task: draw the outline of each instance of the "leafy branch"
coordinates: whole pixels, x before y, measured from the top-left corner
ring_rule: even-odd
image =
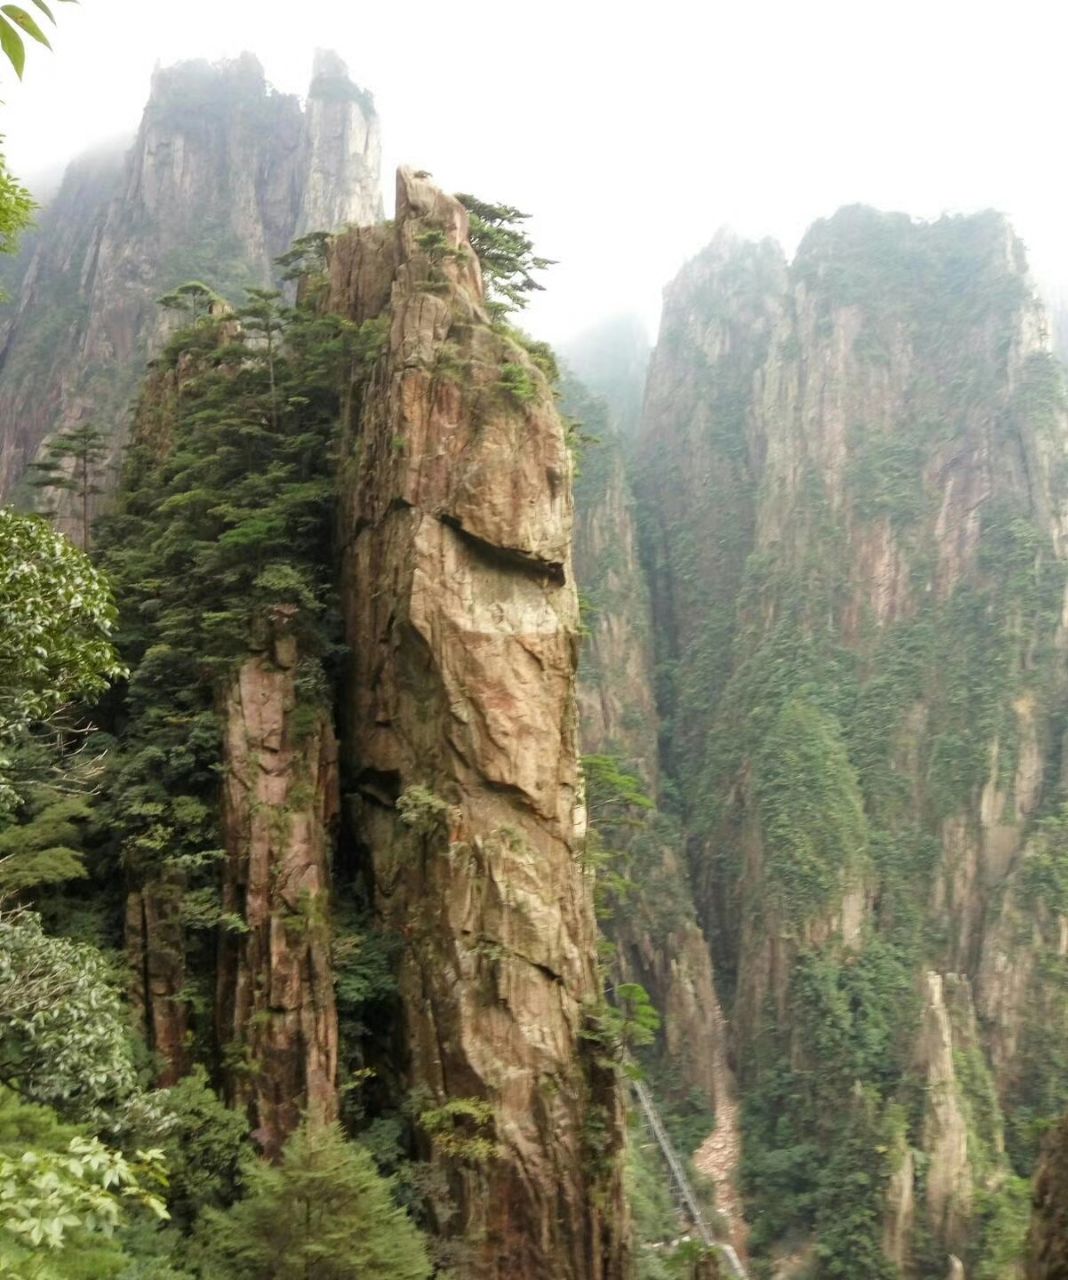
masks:
[[[23,33],[50,50],[51,44],[35,16],[23,6],[3,3],[0,7],[0,47],[21,81],[25,65],[26,47]],[[30,0],[39,13],[55,26],[55,17],[49,5],[43,0]],[[77,3],[79,0],[58,0],[59,3]]]

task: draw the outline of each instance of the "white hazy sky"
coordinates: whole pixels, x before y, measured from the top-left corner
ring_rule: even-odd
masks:
[[[383,122],[388,209],[392,204],[392,167],[401,161],[430,169],[443,186],[513,203],[535,214],[531,228],[542,253],[559,260],[526,323],[537,334],[559,341],[604,314],[635,309],[655,327],[661,287],[725,222],[744,235],[775,235],[791,250],[808,222],[856,200],[925,217],[992,206],[1010,213],[1043,276],[1068,285],[1068,175],[1066,169],[1068,6],[1061,0],[695,0],[636,4],[587,0],[458,4],[410,0],[84,0],[59,5],[54,54],[32,48],[23,85],[0,82],[0,121],[13,171],[29,178],[98,141],[136,127],[154,62],[255,51],[276,87],[297,93],[306,88],[314,46],[333,47],[347,60],[354,78],[374,93]]]

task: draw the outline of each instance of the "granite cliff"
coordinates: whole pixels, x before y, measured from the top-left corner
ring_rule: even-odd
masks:
[[[638,433],[604,431],[608,411],[578,396],[574,409],[605,442],[583,461],[575,557],[591,610],[581,686],[585,749],[623,761],[660,800],[658,856],[630,859],[641,887],[634,904],[609,924],[625,972],[647,984],[666,1018],[658,1052],[713,1105],[704,1157],[729,1220],[751,1223],[754,1264],[776,1275],[1006,1276],[1020,1273],[1029,1179],[1043,1130],[1065,1107],[1061,1050],[1065,1037],[1062,744],[1065,703],[1065,459],[1068,431],[1063,380],[1018,239],[997,214],[921,223],[856,207],[814,226],[790,263],[776,245],[720,234],[668,287]],[[576,347],[575,366],[593,382],[614,366],[590,336]],[[678,909],[674,925],[653,911],[670,900]]]
[[[599,967],[592,878],[584,865],[585,807],[575,690],[579,622],[572,558],[572,459],[543,350],[489,315],[465,207],[410,170],[400,171],[394,221],[350,229],[308,250],[295,309],[273,303],[278,346],[248,336],[249,318],[220,307],[171,340],[143,387],[123,479],[100,546],[124,592],[131,684],[113,725],[120,743],[110,791],[129,890],[126,938],[134,1002],[167,1085],[200,1060],[215,1065],[230,1104],[248,1112],[262,1152],[275,1158],[305,1111],[359,1128],[387,1114],[424,1172],[419,1208],[452,1272],[476,1280],[511,1277],[623,1280],[629,1273],[629,1223],[622,1187],[623,1105]],[[180,546],[192,557],[186,575],[175,574]]]
[[[1063,949],[1060,899],[1047,891],[1063,856],[1060,779],[1064,706],[1064,459],[1068,438],[1063,387],[1018,241],[996,214],[925,223],[854,207],[814,226],[791,264],[775,246],[719,237],[668,289],[634,468],[656,635],[664,769],[679,791],[695,905],[714,959],[744,1101],[743,1187],[757,1250],[787,1274],[819,1257],[820,1276],[847,1262],[879,1274],[1013,1274],[1036,1130],[1063,1106],[1057,1065],[1064,1018],[1063,984],[1049,980]]]
[[[158,296],[191,279],[201,279],[228,297],[247,287],[270,287],[278,273],[272,262],[298,235],[375,221],[381,215],[379,126],[371,97],[352,83],[336,54],[319,53],[306,103],[271,89],[257,60],[249,54],[219,66],[195,61],[157,70],[137,136],[124,157],[117,148],[74,160],[28,241],[0,351],[0,497],[10,498],[44,439],[88,421],[108,433],[116,456],[144,364],[174,326],[155,304]]]

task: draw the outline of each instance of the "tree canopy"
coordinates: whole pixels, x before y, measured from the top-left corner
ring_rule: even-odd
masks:
[[[513,206],[486,202],[466,193],[458,193],[456,197],[469,211],[469,242],[480,260],[490,312],[498,318],[526,307],[529,292],[544,289],[532,273],[544,270],[553,264],[553,260],[541,257],[534,253],[533,241],[520,226],[531,217]]]
[[[10,784],[3,744],[32,722],[47,719],[73,700],[98,698],[111,680],[125,674],[111,640],[116,614],[108,581],[71,542],[42,519],[0,507],[0,802],[10,803]]]
[[[425,1280],[432,1272],[423,1238],[409,1218],[392,1200],[389,1181],[378,1173],[369,1151],[345,1139],[339,1125],[307,1120],[286,1143],[279,1166],[256,1160],[245,1166],[245,1197],[224,1213],[207,1211],[205,1280],[330,1280]]]
[[[50,1105],[65,1119],[103,1124],[115,1121],[115,1112],[135,1093],[137,1085],[125,1012],[108,960],[95,946],[45,934],[38,916],[27,911],[0,912],[0,1081],[30,1100]]]
[[[119,1233],[133,1212],[145,1211],[156,1221],[168,1216],[159,1193],[165,1180],[159,1150],[138,1151],[131,1157],[59,1121],[50,1109],[25,1102],[0,1086],[0,1275],[18,1276],[26,1280],[94,1280],[123,1275],[129,1259],[122,1249]]]

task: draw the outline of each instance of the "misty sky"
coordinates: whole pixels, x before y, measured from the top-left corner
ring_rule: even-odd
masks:
[[[154,62],[255,51],[278,89],[305,90],[314,46],[336,47],[355,79],[374,93],[384,125],[387,211],[392,211],[392,168],[401,161],[431,170],[443,186],[526,208],[540,252],[559,260],[525,323],[540,336],[559,341],[603,315],[632,309],[654,329],[662,285],[725,222],[746,236],[775,235],[791,250],[809,221],[859,200],[925,217],[992,206],[1010,213],[1043,277],[1068,286],[1068,182],[1065,165],[1067,6],[1052,0],[850,0],[659,1],[640,5],[583,0],[453,5],[414,0],[85,0],[78,6],[59,3],[55,53],[31,49],[24,85],[2,84],[0,124],[14,172],[30,178],[100,140],[136,128]]]

